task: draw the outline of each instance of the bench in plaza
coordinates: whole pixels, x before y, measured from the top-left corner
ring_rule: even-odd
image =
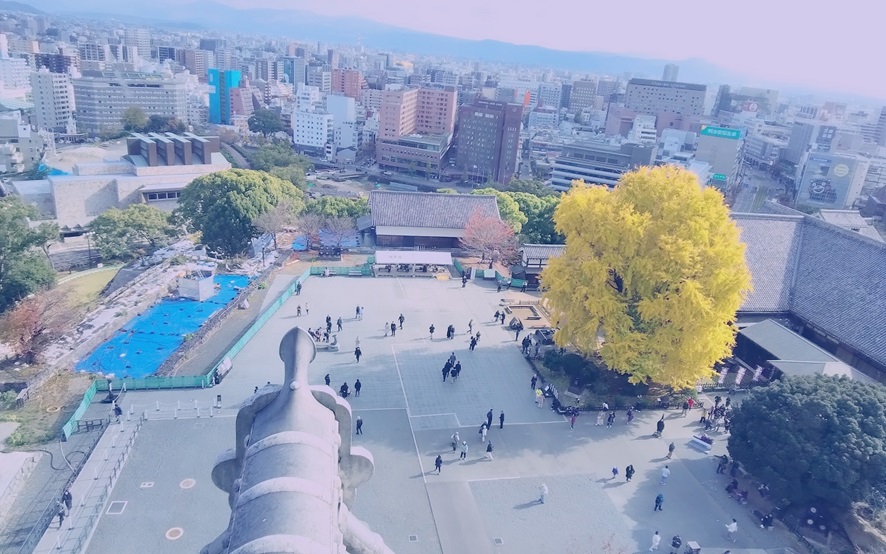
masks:
[[[697,436],[693,436],[690,442],[690,445],[706,453],[711,451],[713,445],[703,440]]]
[[[86,431],[90,431],[97,428],[101,428],[105,425],[106,419],[90,419],[88,420],[79,420],[77,423],[77,431],[79,432],[84,430]]]

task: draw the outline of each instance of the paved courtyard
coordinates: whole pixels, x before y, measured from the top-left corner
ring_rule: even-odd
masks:
[[[94,553],[196,552],[225,528],[230,514],[225,495],[213,487],[209,475],[216,456],[233,445],[235,408],[259,386],[282,379],[282,364],[277,355],[279,340],[292,326],[319,327],[328,315],[345,320],[338,353],[320,352],[311,367],[310,382],[320,385],[328,372],[334,388],[359,378],[363,384],[362,396],[348,398],[356,414],[364,418],[364,434],[354,441],[373,452],[376,474],[357,494],[354,511],[398,553],[646,552],[655,529],[662,533],[662,551],[675,533],[699,543],[706,553],[775,553],[794,543],[786,533],[760,531],[748,509],[724,494],[725,476],[716,475],[714,459],[687,446],[698,419],[669,412],[664,440],[649,437],[661,412],[641,413],[629,428],[622,413],[613,429],[594,425],[594,416],[582,415],[573,431],[565,419],[535,405],[529,383],[532,373],[510,331],[490,322],[502,297],[520,298],[521,292],[501,292],[480,283],[410,279],[309,278],[301,295],[291,299],[233,361],[234,370],[214,389],[126,393],[122,407],[172,416],[179,406],[178,419],[146,421],[87,550]],[[489,438],[495,446],[494,461],[486,461],[477,430],[491,407],[496,417]],[[442,383],[441,368],[451,351],[463,364],[459,381]],[[469,444],[467,460],[461,462],[448,443],[456,429]],[[466,327],[471,318],[483,337],[474,353],[468,350]],[[384,337],[383,324],[402,314],[407,318],[395,337]],[[737,544],[727,542],[724,525],[734,517],[740,522]],[[665,495],[664,511],[652,513],[653,500],[660,491]],[[545,504],[537,503],[539,484],[546,483],[551,491]],[[673,472],[666,485],[659,485],[660,469],[667,463]],[[208,406],[221,394],[223,407],[208,418]],[[633,464],[637,472],[630,483],[623,481],[625,465]],[[357,364],[352,353],[358,336],[364,357]],[[664,459],[670,440],[678,445],[673,460]],[[438,453],[445,459],[440,476],[432,470]],[[455,340],[444,339],[448,324],[456,326]],[[364,320],[354,320],[356,305],[365,306]],[[505,411],[505,428],[498,428],[498,414]],[[620,477],[610,480],[612,466],[619,467]],[[295,316],[299,303],[310,315]],[[437,326],[433,341],[429,339],[428,326]],[[196,420],[195,402],[202,416]]]

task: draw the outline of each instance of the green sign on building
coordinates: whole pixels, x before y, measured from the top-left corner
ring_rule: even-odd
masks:
[[[726,181],[728,180],[728,176],[724,174],[720,173],[714,173],[712,176],[712,180],[722,181]]]
[[[701,129],[700,134],[706,136],[711,136],[736,140],[741,139],[741,129],[735,129],[712,126],[708,125]]]

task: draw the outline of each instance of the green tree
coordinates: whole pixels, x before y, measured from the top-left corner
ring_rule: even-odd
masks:
[[[145,204],[133,204],[122,210],[113,208],[105,211],[91,222],[90,229],[94,235],[96,245],[105,259],[120,259],[127,260],[151,254],[159,248],[165,246],[178,234],[170,222],[169,215],[153,206]]]
[[[526,223],[528,219],[520,210],[519,206],[515,200],[506,193],[490,187],[473,190],[471,194],[480,195],[492,195],[496,196],[501,219],[513,228],[515,233],[521,232],[522,225]]]
[[[293,151],[290,145],[278,142],[270,144],[264,145],[249,156],[249,161],[253,169],[264,171],[269,171],[275,167],[286,167],[296,165],[301,167],[307,173],[313,169],[313,163],[305,157],[300,155]]]
[[[284,201],[290,202],[297,213],[304,209],[304,198],[302,192],[291,184],[262,171],[231,169],[199,177],[186,186],[181,195],[179,211],[182,217],[189,222],[190,229],[201,232],[203,242],[213,251],[225,257],[233,257],[245,253],[250,240],[259,233],[253,223],[258,216]]]
[[[59,231],[55,224],[43,223],[34,228],[30,228],[29,221],[37,218],[38,212],[34,207],[23,203],[18,197],[8,196],[0,199],[0,312],[5,311],[17,301],[41,289],[50,287],[55,282],[55,274],[45,254],[47,245],[58,237]]]
[[[326,218],[344,217],[355,218],[369,214],[368,200],[363,197],[350,198],[333,196],[323,196],[316,199],[312,199],[307,202],[306,213],[316,214]]]
[[[528,193],[533,195],[542,197],[547,196],[559,196],[559,193],[553,189],[545,185],[544,181],[537,179],[531,179],[525,180],[517,179],[513,179],[505,186],[504,190],[508,192],[517,192]]]
[[[459,194],[459,193],[456,189],[452,188],[440,188],[436,190],[436,193],[443,194]]]
[[[554,222],[554,214],[560,201],[560,197],[547,195],[541,197],[525,192],[508,192],[507,194],[517,202],[520,210],[527,218],[527,222],[522,226],[521,235],[524,241],[531,244],[562,244],[565,239],[556,229]]]
[[[254,112],[247,121],[250,131],[260,133],[266,137],[274,133],[284,130],[284,126],[281,121],[279,116],[275,110],[269,109],[259,109]]]
[[[148,118],[147,115],[143,109],[137,106],[129,106],[123,113],[121,119],[121,125],[125,131],[136,132],[142,131],[146,126],[148,122]]]
[[[785,498],[802,505],[821,503],[837,509],[848,509],[853,502],[867,501],[872,494],[886,489],[886,390],[879,384],[872,385],[837,377],[819,375],[798,377],[785,377],[782,381],[755,390],[735,408],[728,444],[730,454],[757,478],[766,483],[776,494],[775,498]]]
[[[187,128],[186,124],[173,116],[166,116],[153,114],[149,116],[146,124],[144,127],[144,132],[150,132],[163,133],[170,132],[178,134],[185,132]]]
[[[695,174],[672,166],[642,169],[625,174],[612,192],[600,186],[588,187],[579,181],[562,199],[555,215],[556,229],[566,237],[564,254],[551,260],[541,277],[554,321],[560,322],[555,339],[561,346],[572,345],[588,356],[598,352],[608,367],[628,375],[632,383],[655,382],[676,387],[691,386],[699,379],[711,376],[713,364],[731,354],[736,330],[732,322],[751,281],[744,259],[744,245],[719,191],[699,187]]]
[[[292,166],[278,167],[274,167],[268,172],[282,180],[290,182],[298,188],[303,191],[307,190],[307,181],[304,169],[301,165],[290,165]]]

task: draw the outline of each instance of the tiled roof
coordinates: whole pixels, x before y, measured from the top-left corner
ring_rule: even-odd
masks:
[[[886,365],[886,335],[883,331],[886,320],[886,244],[806,215],[781,207],[769,206],[771,214],[732,214],[733,218],[741,229],[741,238],[747,243],[746,257],[755,289],[744,302],[741,312],[767,312],[788,311],[882,365]]]
[[[496,197],[491,195],[448,194],[390,191],[371,191],[369,201],[373,226],[419,227],[432,228],[463,229],[474,211],[479,210],[483,215],[499,218],[499,213]]]
[[[524,244],[522,248],[524,259],[542,259],[546,260],[550,258],[560,256],[565,248],[565,245],[554,245],[532,244]]]
[[[746,245],[745,257],[752,277],[752,290],[745,299],[739,311],[760,312],[787,312],[790,308],[790,297],[793,273],[801,240],[803,224],[803,215],[795,215],[733,214],[732,218],[739,227],[741,239]]]

